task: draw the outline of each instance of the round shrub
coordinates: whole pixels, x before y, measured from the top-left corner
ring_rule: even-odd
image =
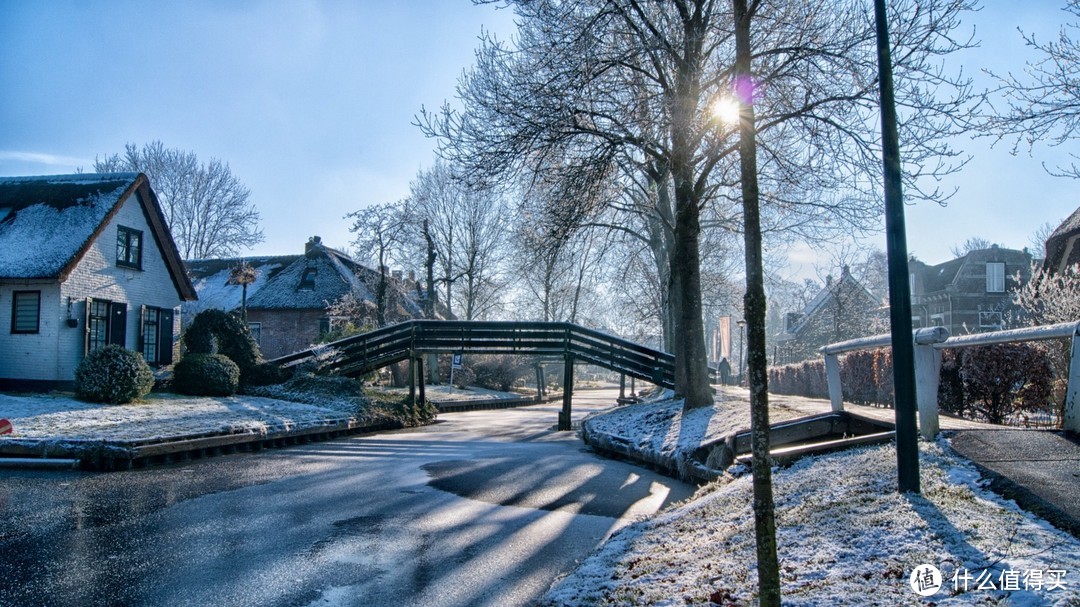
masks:
[[[134,352],[113,343],[86,356],[77,368],[75,376],[77,397],[85,401],[112,404],[120,404],[129,403],[144,396],[150,392],[154,383],[154,375],[140,353]]]
[[[181,394],[205,396],[228,396],[236,393],[239,384],[240,372],[239,367],[228,357],[218,354],[196,354],[188,354],[175,365],[173,371],[173,390]]]

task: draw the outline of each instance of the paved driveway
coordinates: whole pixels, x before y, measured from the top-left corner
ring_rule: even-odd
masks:
[[[559,573],[569,570],[604,538],[634,518],[690,496],[692,487],[623,463],[597,458],[571,433],[554,433],[558,404],[509,410],[443,414],[441,423],[423,429],[385,433],[254,454],[239,454],[165,467],[103,474],[0,471],[0,605],[526,605],[534,601]],[[580,392],[575,401],[575,417],[614,401],[615,392]]]

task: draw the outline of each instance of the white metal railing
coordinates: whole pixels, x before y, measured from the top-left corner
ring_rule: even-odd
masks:
[[[941,359],[941,350],[993,344],[1071,338],[1070,366],[1062,429],[1080,432],[1080,321],[1037,327],[1032,327],[952,337],[944,326],[914,330],[916,397],[919,414],[920,433],[928,439],[939,432],[939,421],[937,397]],[[839,355],[847,352],[891,346],[891,336],[886,334],[840,342],[825,346],[819,351],[824,355],[829,395],[833,411],[843,410]]]

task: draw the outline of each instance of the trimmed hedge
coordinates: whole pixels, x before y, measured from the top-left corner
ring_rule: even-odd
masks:
[[[237,316],[218,309],[208,309],[196,315],[183,337],[183,342],[188,354],[218,354],[228,357],[240,369],[240,380],[243,385],[265,385],[284,381],[289,376],[274,365],[269,365],[264,362],[259,347],[246,324]]]
[[[938,403],[942,412],[997,424],[1006,423],[1012,417],[1026,411],[1044,412],[1053,410],[1053,367],[1046,346],[1027,343],[1012,343],[991,345],[944,351],[939,374]],[[844,400],[849,402],[893,407],[894,394],[893,371],[891,348],[852,352],[840,358],[840,373]],[[769,388],[772,393],[828,398],[827,380],[823,360],[769,368]]]
[[[140,353],[128,350],[118,345],[111,344],[87,355],[79,365],[75,374],[76,396],[80,399],[92,402],[111,404],[125,404],[141,398],[150,392],[154,383],[154,375]]]
[[[240,369],[230,358],[219,354],[211,354],[189,353],[173,367],[173,390],[181,394],[203,396],[230,396],[236,393],[239,385]]]

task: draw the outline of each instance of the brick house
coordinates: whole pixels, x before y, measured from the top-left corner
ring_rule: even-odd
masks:
[[[972,251],[961,257],[932,266],[913,259],[909,261],[909,277],[911,282],[913,327],[945,326],[953,336],[1003,329],[1011,316],[1019,312],[1012,301],[1012,292],[1031,277],[1032,255],[1026,250],[1014,250],[995,245],[987,249]]]
[[[0,388],[36,389],[73,386],[75,369],[87,353],[113,343],[141,352],[151,366],[167,365],[175,359],[180,325],[180,303],[197,299],[148,178],[139,173],[0,177]]]
[[[255,270],[256,279],[247,289],[247,321],[265,357],[274,358],[307,348],[323,334],[337,328],[346,319],[331,315],[327,308],[350,292],[374,313],[375,291],[379,276],[378,272],[355,261],[346,254],[324,245],[316,235],[306,243],[304,255],[293,255],[186,261],[200,300],[184,305],[184,317],[190,319],[201,309],[217,308],[229,311],[240,308],[243,287],[229,280],[231,269],[245,262]],[[423,316],[414,282],[395,273],[388,278],[388,321],[393,322]]]

